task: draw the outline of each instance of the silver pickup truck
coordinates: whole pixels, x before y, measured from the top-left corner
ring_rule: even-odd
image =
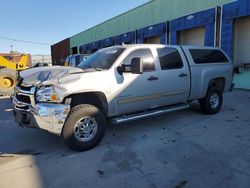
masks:
[[[223,100],[223,92],[227,92],[233,90],[233,66],[231,61],[220,49],[211,47],[177,46],[154,45],[142,44],[140,45],[128,45],[116,46],[102,49],[91,56],[77,67],[62,67],[58,66],[35,68],[20,72],[19,81],[15,89],[15,94],[13,98],[13,102],[15,107],[14,113],[16,121],[21,127],[31,127],[46,130],[61,136],[68,147],[76,151],[81,151],[88,150],[96,146],[102,139],[104,135],[106,122],[111,122],[116,124],[160,114],[188,108],[191,101],[198,100],[200,104],[201,111],[206,114],[215,114],[220,110]]]

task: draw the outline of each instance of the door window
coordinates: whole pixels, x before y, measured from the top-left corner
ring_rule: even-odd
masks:
[[[129,65],[131,64],[131,60],[134,58],[142,58],[143,64],[143,68],[144,72],[148,72],[155,71],[155,64],[153,56],[150,49],[139,49],[137,50],[136,50],[132,52],[127,56],[123,62],[125,65]]]
[[[176,48],[172,48],[166,47],[165,48],[161,48],[157,49],[159,59],[161,67],[162,70],[177,69],[179,69],[183,67],[183,63],[180,55],[177,49]]]

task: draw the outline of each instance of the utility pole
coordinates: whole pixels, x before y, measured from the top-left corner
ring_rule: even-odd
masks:
[[[11,52],[12,55],[13,51],[13,45],[10,45],[11,49],[10,53]]]
[[[9,46],[11,47],[11,52],[10,50],[11,55],[11,59],[13,62],[13,45]]]

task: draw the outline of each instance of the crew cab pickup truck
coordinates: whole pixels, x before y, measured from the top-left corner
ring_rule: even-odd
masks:
[[[220,110],[223,100],[223,93],[233,90],[233,66],[231,61],[222,50],[212,47],[178,46],[174,46],[142,44],[128,45],[115,46],[99,50],[84,61],[77,67],[61,67],[57,66],[36,68],[20,72],[19,81],[15,89],[15,93],[13,98],[15,119],[20,126],[37,128],[49,131],[62,137],[66,145],[73,150],[78,151],[83,151],[88,150],[96,146],[103,138],[105,131],[105,126],[107,122],[118,124],[151,116],[188,108],[191,101],[198,100],[200,104],[201,111],[206,114],[215,114]]]

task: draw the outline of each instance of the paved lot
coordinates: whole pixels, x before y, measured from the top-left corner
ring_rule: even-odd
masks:
[[[9,98],[0,98],[0,187],[23,187],[27,188],[44,187],[127,187],[174,187],[178,188],[185,187],[213,187],[250,188],[250,91],[237,90],[225,95],[224,105],[220,113],[212,116],[205,116],[201,114],[197,103],[192,104],[191,109],[125,124],[117,127],[109,126],[106,136],[100,145],[91,151],[80,153],[75,153],[67,149],[59,138],[46,132],[25,128],[18,127],[13,120],[11,103]]]

